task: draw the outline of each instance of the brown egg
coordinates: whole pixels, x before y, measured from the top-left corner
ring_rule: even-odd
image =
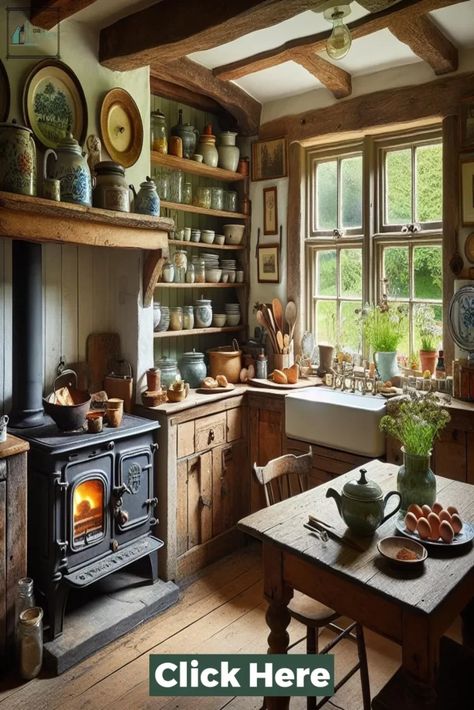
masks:
[[[439,532],[440,522],[439,518],[437,514],[432,511],[428,516],[428,521],[430,525],[432,533],[430,539],[437,541],[440,536]]]
[[[439,517],[440,521],[446,521],[449,523],[451,523],[451,517],[450,513],[446,510],[443,509],[439,514]]]
[[[433,505],[432,507],[432,511],[438,515],[443,509],[443,507],[437,500]]]
[[[443,520],[440,525],[440,535],[443,541],[448,544],[452,542],[454,536],[454,532],[453,528],[450,523],[445,520]]]
[[[431,507],[427,505],[423,505],[422,507],[423,515],[426,519],[428,516],[432,511]]]
[[[417,525],[418,520],[415,514],[411,512],[408,512],[405,517],[405,525],[407,529],[411,532],[415,532]]]
[[[458,509],[454,506],[449,506],[448,505],[447,510],[451,515],[455,514],[459,514]]]
[[[421,517],[423,517],[423,512],[421,507],[417,504],[411,504],[408,508],[408,513],[412,513],[417,519]]]
[[[417,530],[419,535],[421,539],[425,540],[431,537],[432,531],[429,523],[426,518],[423,517],[417,520]]]
[[[451,525],[453,529],[455,534],[459,534],[462,529],[463,525],[463,523],[460,517],[456,512],[452,516]]]

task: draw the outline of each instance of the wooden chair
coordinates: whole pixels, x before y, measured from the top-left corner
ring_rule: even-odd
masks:
[[[363,704],[363,710],[371,710],[369,679],[363,629],[359,623],[354,622],[344,629],[335,623],[340,616],[338,612],[295,590],[294,595],[288,607],[291,616],[306,626],[306,653],[327,653],[344,638],[349,638],[357,644],[358,661],[335,686],[335,693],[343,685],[358,671],[360,672]],[[285,455],[270,461],[264,466],[254,465],[254,471],[258,481],[263,486],[267,507],[307,489],[312,466],[312,450],[310,446],[308,453],[297,457],[291,454]],[[319,651],[318,638],[320,630],[326,628],[335,633],[336,637]],[[307,697],[307,710],[317,710],[332,698],[326,697],[318,702],[316,697]],[[300,639],[289,646],[291,648],[302,641]]]

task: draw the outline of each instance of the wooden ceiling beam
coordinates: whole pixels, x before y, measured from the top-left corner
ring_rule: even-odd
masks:
[[[286,61],[289,52],[300,49],[317,53],[325,51],[327,38],[330,32],[330,25],[327,30],[329,31],[291,40],[276,48],[259,53],[247,58],[217,67],[213,71],[214,75],[223,80],[236,80],[242,77]],[[353,41],[360,38],[389,27],[390,23],[396,19],[405,20],[410,23],[420,16],[434,10],[458,4],[468,0],[401,0],[398,3],[373,15],[366,16],[349,24]]]
[[[164,65],[160,63],[151,65],[151,72],[154,77],[182,86],[192,92],[203,94],[211,98],[236,119],[241,135],[257,135],[260,123],[261,104],[248,94],[232,83],[222,81],[214,76],[210,70],[186,58],[182,58]]]
[[[150,90],[152,94],[175,102],[182,103],[202,111],[217,114],[222,113],[223,109],[216,101],[209,97],[198,93],[179,85],[158,77],[151,69],[150,74]]]
[[[432,67],[436,75],[440,75],[452,72],[457,70],[459,61],[457,49],[433,22],[430,17],[425,15],[408,20],[395,20],[389,24],[389,30],[398,40],[408,45],[413,52]]]
[[[296,50],[289,53],[289,58],[301,65],[325,86],[338,99],[350,96],[352,92],[351,75],[339,67],[327,61],[313,52],[308,52],[300,50]]]
[[[56,26],[59,22],[68,18],[97,1],[98,0],[31,0],[31,8],[30,19],[32,24],[45,30],[49,30]]]

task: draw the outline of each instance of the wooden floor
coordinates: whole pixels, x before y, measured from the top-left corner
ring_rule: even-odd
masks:
[[[256,710],[261,707],[261,698],[150,698],[148,694],[148,656],[152,653],[265,653],[267,630],[264,617],[266,606],[262,596],[262,580],[259,550],[250,546],[211,566],[182,590],[181,601],[163,614],[146,623],[59,677],[42,676],[24,684],[13,676],[0,678],[0,710],[55,710],[92,710],[124,708],[128,710],[156,709],[175,710]],[[366,638],[372,696],[376,694],[400,665],[400,647],[366,631]],[[333,698],[325,707],[358,710],[362,707],[358,675],[355,675]],[[355,646],[349,641],[342,641],[336,652],[336,673],[355,659]],[[291,640],[304,636],[303,626],[293,621],[290,627]],[[293,698],[291,709],[302,710],[306,707],[306,698]],[[300,644],[291,652],[304,652],[304,644]]]

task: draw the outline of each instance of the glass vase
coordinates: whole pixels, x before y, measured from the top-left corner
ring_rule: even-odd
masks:
[[[425,504],[432,507],[436,499],[436,478],[430,467],[430,458],[431,452],[427,455],[419,455],[407,453],[402,446],[403,459],[403,463],[398,472],[397,481],[397,488],[402,498],[400,514],[404,516],[408,508],[411,504],[415,503],[421,506]]]

